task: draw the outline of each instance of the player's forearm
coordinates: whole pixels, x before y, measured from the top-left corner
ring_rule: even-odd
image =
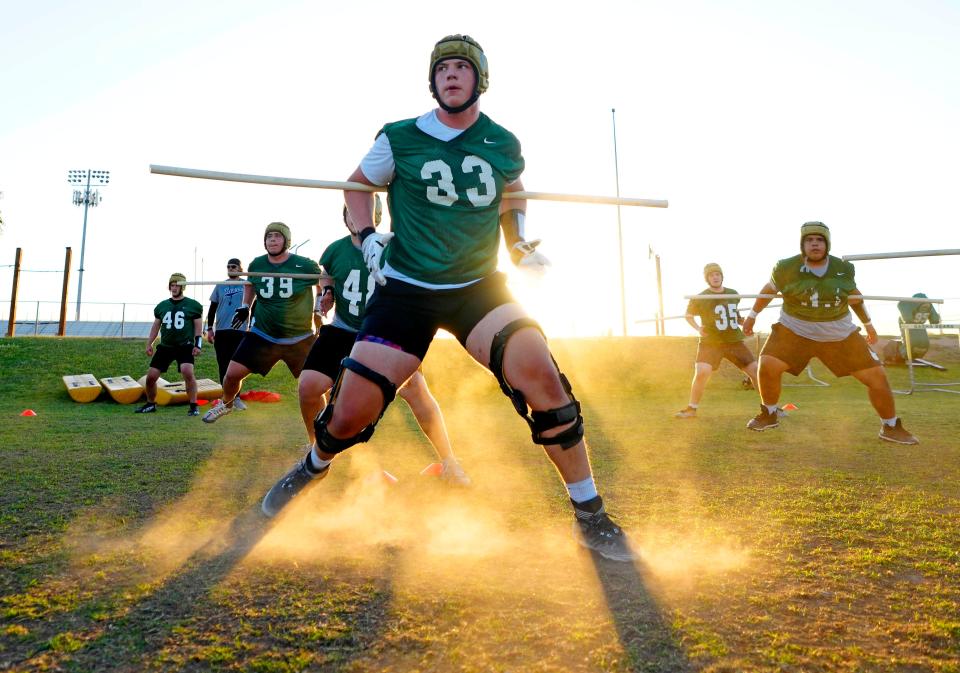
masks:
[[[253,285],[245,285],[243,295],[243,304],[249,307],[252,303],[254,298],[255,292]]]
[[[150,330],[148,337],[148,344],[153,344],[156,340],[159,334],[160,326],[160,320],[155,320]]]
[[[687,315],[685,317],[686,321],[690,326],[693,330],[698,332],[700,331],[700,327],[697,323],[693,318],[693,316]]]
[[[754,318],[763,310],[767,307],[772,300],[771,298],[765,298],[761,297],[754,300],[753,306],[747,316]],[[776,294],[777,290],[772,284],[768,283],[761,290],[759,294],[763,295],[770,294]]]
[[[358,236],[368,230],[375,231],[373,219],[373,196],[370,192],[360,191],[344,191],[344,199],[355,229],[350,230]],[[348,179],[349,181],[356,182],[373,186],[358,166]]]

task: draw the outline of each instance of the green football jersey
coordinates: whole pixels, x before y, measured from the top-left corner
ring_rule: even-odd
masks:
[[[519,141],[509,132],[481,113],[478,121],[450,141],[441,141],[421,131],[413,119],[387,124],[381,131],[387,135],[395,164],[395,173],[388,190],[388,203],[395,237],[386,249],[386,262],[394,269],[412,278],[431,284],[462,284],[490,275],[496,270],[499,244],[499,207],[504,187],[518,179],[524,167]]]
[[[827,271],[823,277],[819,277],[806,268],[803,255],[798,255],[778,261],[773,270],[770,280],[784,297],[782,310],[788,315],[798,319],[814,322],[834,321],[844,318],[849,312],[847,296],[856,288],[854,273],[854,264],[829,255]]]
[[[254,287],[256,299],[254,305],[251,326],[271,337],[280,339],[302,336],[313,331],[312,317],[314,301],[312,289],[317,283],[317,279],[304,279],[281,276],[277,277],[249,277],[250,281]],[[306,257],[292,254],[281,264],[272,264],[266,255],[255,258],[248,267],[249,272],[268,272],[284,274],[319,274],[320,270],[316,262]]]
[[[326,273],[333,277],[335,286],[336,317],[342,326],[355,331],[359,331],[366,305],[376,286],[375,280],[371,277],[364,261],[361,250],[354,246],[349,235],[330,244],[321,255],[320,264]]]
[[[700,318],[700,322],[706,333],[699,340],[707,344],[723,344],[743,341],[745,337],[740,327],[738,311],[739,299],[725,299],[723,295],[738,294],[735,289],[723,288],[721,293],[715,293],[708,288],[702,291],[698,297],[690,300],[686,311],[686,315],[694,315]]]
[[[202,305],[194,299],[185,297],[178,301],[167,299],[159,303],[154,310],[154,317],[160,321],[160,345],[170,347],[188,345],[193,345],[195,336],[194,320],[202,317],[203,311]]]

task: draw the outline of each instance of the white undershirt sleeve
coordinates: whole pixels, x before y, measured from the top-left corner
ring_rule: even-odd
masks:
[[[360,168],[364,175],[369,181],[378,186],[384,186],[392,180],[395,172],[395,165],[390,144],[386,134],[382,132],[376,139],[373,145],[361,162]]]

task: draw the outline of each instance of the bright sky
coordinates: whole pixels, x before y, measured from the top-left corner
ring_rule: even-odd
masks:
[[[70,296],[75,301],[83,214],[73,203],[68,169],[109,169],[102,205],[89,211],[83,293],[85,319],[108,315],[99,302],[159,302],[171,271],[220,280],[229,256],[249,260],[262,253],[262,228],[278,218],[290,224],[301,253],[317,258],[328,243],[343,235],[340,192],[223,183],[150,175],[149,164],[341,181],[356,167],[382,123],[419,115],[434,106],[427,89],[428,57],[434,41],[449,33],[468,32],[482,44],[490,62],[491,88],[481,99],[482,110],[520,137],[527,162],[524,184],[531,191],[612,194],[616,191],[611,110],[615,107],[621,195],[670,200],[670,209],[622,208],[627,318],[630,334],[650,334],[656,306],[656,283],[648,245],[661,255],[666,315],[683,314],[686,295],[703,289],[702,266],[712,260],[724,266],[727,286],[752,294],[766,282],[775,260],[797,253],[799,224],[817,218],[832,228],[835,254],[959,248],[957,191],[960,148],[960,3],[932,1],[740,1],[484,3],[468,13],[434,3],[170,0],[160,2],[37,0],[5,6],[0,27],[0,207],[5,225],[0,240],[0,304],[6,318],[15,248],[23,247],[25,270],[62,270],[65,246],[74,248]],[[513,286],[535,316],[554,334],[621,334],[616,207],[529,202],[528,231],[555,266],[539,285],[518,277]],[[866,294],[958,297],[956,256],[858,263],[858,284]],[[21,278],[21,301],[59,301],[61,277],[53,273],[24,273]],[[892,304],[873,304],[872,312],[891,330]],[[946,306],[943,317],[960,319],[960,300]],[[692,334],[682,321],[672,321],[667,334]],[[205,299],[211,288],[195,288],[190,294]]]

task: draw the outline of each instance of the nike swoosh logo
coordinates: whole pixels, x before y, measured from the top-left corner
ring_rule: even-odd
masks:
[[[486,138],[486,137],[483,139],[483,143],[486,144],[496,144],[495,141],[492,141]]]
[[[842,272],[838,272],[837,275],[838,276],[842,276],[846,274]]]

